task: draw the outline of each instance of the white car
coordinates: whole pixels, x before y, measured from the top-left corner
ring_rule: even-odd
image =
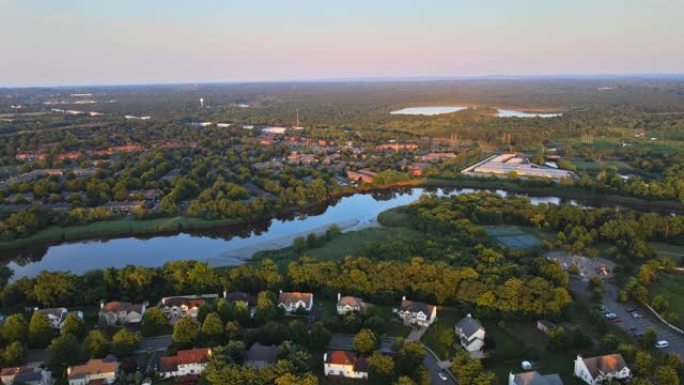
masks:
[[[660,340],[656,343],[655,347],[659,349],[661,349],[669,347],[669,342],[666,340]]]
[[[637,312],[633,312],[632,315],[633,318],[642,318],[643,316],[642,314]]]
[[[443,381],[447,381],[447,379],[448,379],[446,374],[445,373],[440,371],[438,374],[438,377]]]
[[[610,312],[605,314],[605,318],[611,320],[617,318],[617,315],[614,313]]]

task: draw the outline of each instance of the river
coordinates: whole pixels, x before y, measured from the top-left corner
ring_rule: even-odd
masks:
[[[201,260],[212,266],[228,266],[242,263],[257,251],[277,249],[290,246],[294,238],[312,233],[321,233],[334,224],[344,231],[351,231],[378,225],[376,219],[378,214],[388,209],[408,204],[417,200],[427,189],[423,188],[409,188],[357,194],[345,197],[316,214],[302,215],[287,219],[274,219],[268,223],[236,229],[202,231],[201,233],[181,233],[167,236],[133,237],[69,242],[41,248],[16,250],[7,265],[14,270],[14,279],[26,276],[33,276],[44,270],[53,271],[69,271],[79,275],[90,270],[112,267],[120,268],[129,264],[145,266],[159,266],[169,261],[185,259]],[[440,196],[470,193],[481,190],[462,188],[458,189],[428,189]],[[561,199],[557,197],[529,197],[533,203],[561,203]],[[506,191],[496,190],[497,195],[506,196]]]

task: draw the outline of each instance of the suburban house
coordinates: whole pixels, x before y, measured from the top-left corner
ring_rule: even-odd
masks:
[[[216,300],[219,295],[192,295],[168,297],[161,298],[159,305],[167,319],[173,324],[179,319],[187,315],[193,318],[196,318],[200,306],[206,302]]]
[[[69,313],[68,308],[51,308],[41,309],[35,308],[34,311],[45,314],[50,322],[55,329],[61,329],[62,325],[66,318]],[[78,318],[83,319],[83,313],[80,311],[72,312],[77,315]]]
[[[543,375],[536,371],[525,372],[516,374],[510,373],[509,378],[508,385],[564,385],[559,375],[555,374]]]
[[[96,385],[111,384],[116,380],[119,364],[113,356],[108,356],[103,359],[92,359],[82,365],[72,366],[67,369],[67,374],[69,385]]]
[[[23,366],[21,367],[12,367],[4,368],[0,371],[0,375],[3,385],[23,384],[28,385],[52,385],[52,379],[51,372],[32,367]]]
[[[348,179],[352,181],[362,183],[360,182],[367,183],[373,183],[376,174],[372,171],[365,169],[354,171],[349,170],[346,174]]]
[[[612,379],[619,380],[624,380],[631,377],[631,371],[627,366],[624,359],[621,354],[611,354],[602,356],[587,358],[578,355],[575,361],[574,370],[574,376],[580,379],[590,385],[596,385]]]
[[[256,306],[256,300],[257,300],[255,296],[247,293],[241,292],[232,292],[228,293],[224,291],[223,296],[226,301],[227,302],[232,305],[235,305],[239,303],[243,303],[249,308]]]
[[[159,373],[162,378],[194,376],[199,376],[205,369],[212,356],[212,352],[210,348],[197,348],[188,350],[179,350],[175,356],[170,356],[162,357],[159,362]]]
[[[397,312],[399,316],[404,322],[407,325],[416,325],[426,327],[430,326],[435,322],[437,313],[437,308],[436,306],[420,302],[406,300],[405,295],[402,299],[401,305]]]
[[[244,365],[253,368],[261,368],[273,365],[277,362],[277,347],[273,345],[263,345],[256,341],[245,353]]]
[[[342,297],[340,293],[338,293],[338,299],[336,307],[338,315],[343,315],[352,312],[358,312],[363,313],[367,306],[365,302],[361,299],[357,297],[350,296],[346,296]]]
[[[557,325],[549,321],[545,320],[538,320],[536,326],[538,330],[548,335],[549,333],[557,328]]]
[[[473,318],[471,314],[469,314],[455,325],[455,332],[459,339],[461,346],[469,352],[477,352],[483,349],[485,341],[485,330],[479,321]]]
[[[99,318],[104,321],[110,326],[114,326],[138,323],[141,323],[147,306],[147,303],[139,304],[133,304],[126,302],[112,301],[107,303],[101,303],[101,307],[99,313]]]
[[[346,351],[336,350],[326,352],[323,357],[324,365],[324,374],[327,376],[336,376],[354,379],[368,379],[368,361],[362,357],[357,357],[355,353]]]
[[[296,311],[299,309],[303,309],[308,312],[312,309],[313,305],[313,293],[291,292],[284,292],[280,291],[278,303],[278,307],[280,307],[284,309],[286,313],[291,313]]]
[[[206,368],[208,363],[211,358],[212,353],[210,348],[194,348],[196,349],[183,350],[179,350],[175,356],[170,356],[159,358],[159,375],[163,378],[178,377],[182,377],[194,375],[200,375]]]

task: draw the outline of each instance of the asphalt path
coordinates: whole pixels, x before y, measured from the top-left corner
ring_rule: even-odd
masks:
[[[673,330],[653,316],[647,308],[620,303],[617,300],[619,289],[607,281],[604,281],[604,293],[603,304],[607,307],[606,312],[610,312],[615,313],[620,322],[613,323],[618,326],[630,334],[643,333],[646,329],[651,328],[655,330],[659,340],[667,340],[669,344],[668,348],[660,349],[664,352],[670,352],[677,353],[680,357],[684,358],[684,335],[680,334]],[[572,291],[579,295],[590,298],[587,282],[573,279],[571,283],[571,287]],[[632,314],[626,310],[626,307],[635,307],[637,312],[644,316],[639,318],[634,318]]]

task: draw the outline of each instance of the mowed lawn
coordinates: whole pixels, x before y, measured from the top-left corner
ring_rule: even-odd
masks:
[[[667,243],[657,242],[653,242],[648,245],[654,248],[658,256],[671,258],[676,264],[681,265],[684,260],[684,245],[676,245]]]
[[[652,296],[660,295],[666,299],[670,303],[670,307],[673,312],[677,313],[680,317],[684,318],[684,273],[660,273],[658,276],[658,280],[652,285],[650,290]]]

